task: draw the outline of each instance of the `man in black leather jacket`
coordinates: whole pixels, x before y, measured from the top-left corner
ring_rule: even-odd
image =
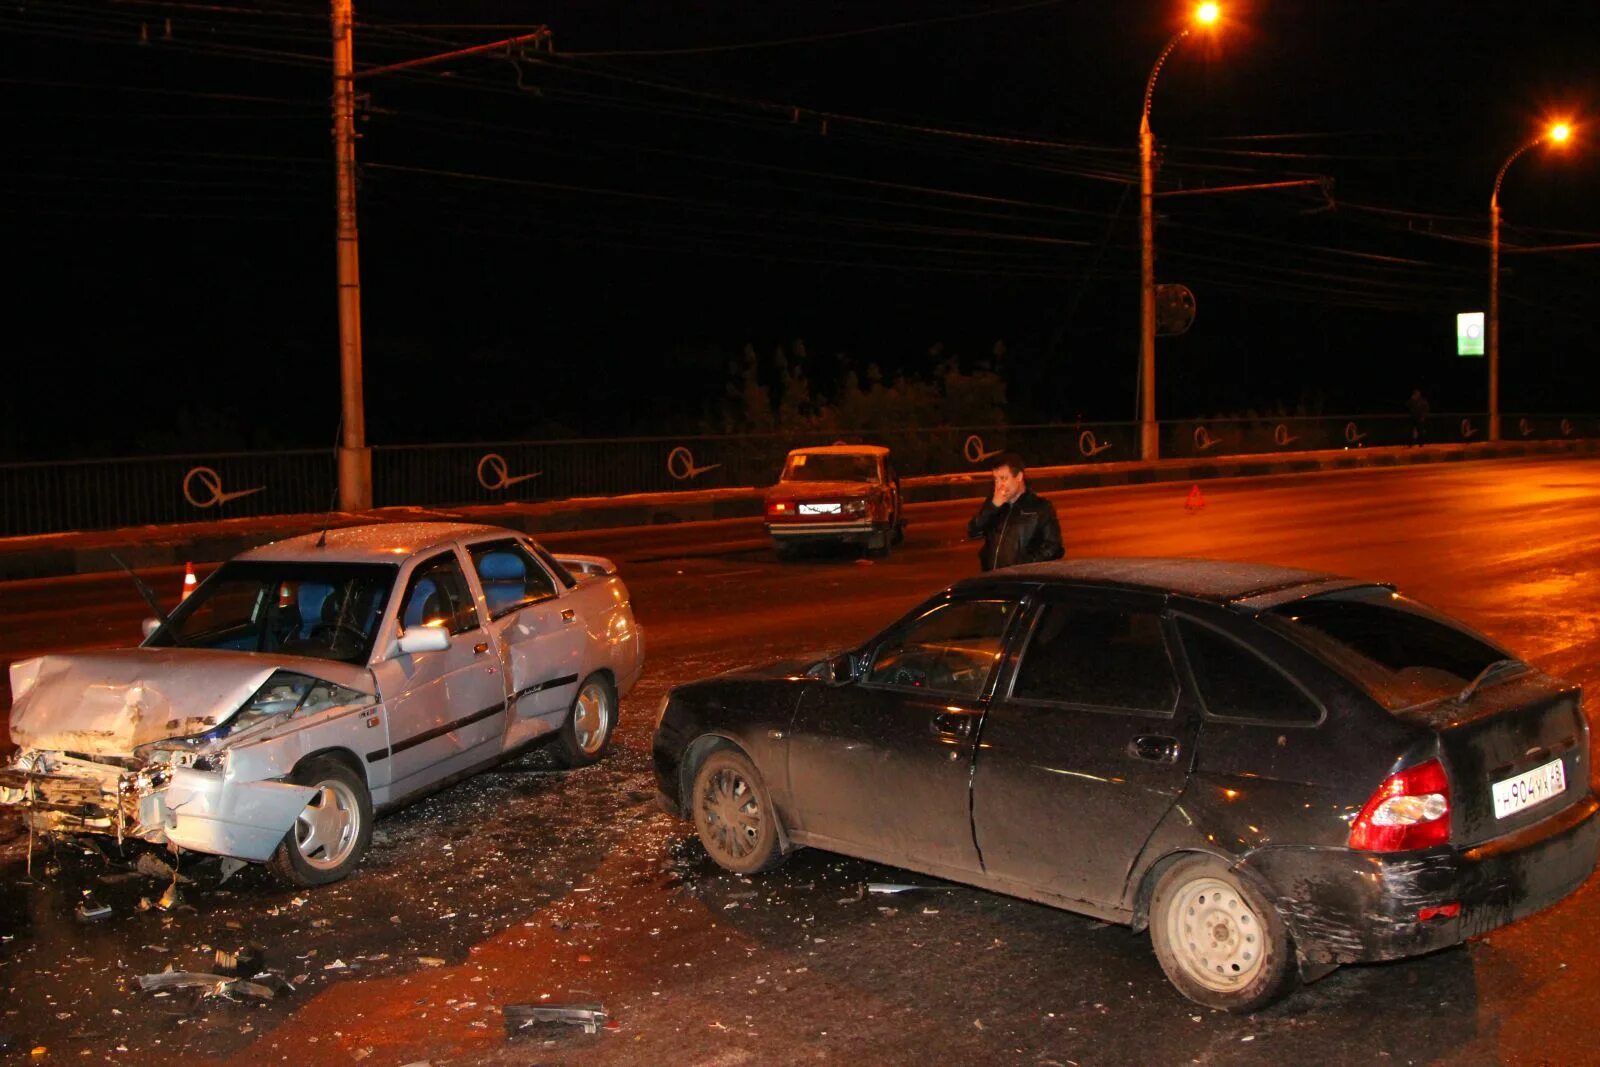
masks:
[[[978,557],[982,570],[987,571],[1016,564],[1047,561],[1061,558],[1065,554],[1057,514],[1050,502],[1028,490],[1025,477],[1025,463],[1016,452],[1003,452],[994,457],[991,466],[995,491],[968,523],[968,537],[985,539]]]

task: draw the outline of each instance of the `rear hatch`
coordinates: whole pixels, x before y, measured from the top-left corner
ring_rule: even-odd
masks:
[[[1533,825],[1585,798],[1589,792],[1589,737],[1579,688],[1566,686],[1531,668],[1517,676],[1481,688],[1464,705],[1448,699],[1397,713],[1397,718],[1435,729],[1451,782],[1452,840],[1458,846],[1471,847]]]

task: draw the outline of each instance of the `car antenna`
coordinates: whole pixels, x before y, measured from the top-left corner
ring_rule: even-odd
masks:
[[[330,499],[323,526],[316,544],[317,548],[325,548],[328,529],[331,524],[332,517],[337,498],[339,483],[338,456],[339,442],[342,436],[342,412],[336,428],[334,448],[335,469],[334,486]]]
[[[168,617],[150,587],[114,552],[109,552],[110,557],[130,576],[138,591],[149,607],[155,614],[162,625],[167,625]]]

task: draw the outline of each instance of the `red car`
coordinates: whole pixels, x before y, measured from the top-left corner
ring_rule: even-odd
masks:
[[[779,482],[766,492],[765,526],[780,557],[788,558],[799,545],[829,542],[861,545],[870,553],[883,554],[903,539],[904,524],[899,483],[887,447],[867,445],[834,445],[792,450],[788,455]]]

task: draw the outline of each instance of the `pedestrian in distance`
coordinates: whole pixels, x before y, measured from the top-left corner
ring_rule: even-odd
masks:
[[[993,491],[968,524],[968,538],[984,538],[979,554],[981,570],[987,571],[1022,563],[1042,562],[1062,558],[1064,551],[1058,519],[1053,504],[1028,489],[1025,476],[1026,466],[1021,456],[1014,452],[1002,452],[992,459]]]
[[[1425,443],[1426,437],[1426,419],[1429,413],[1429,405],[1419,388],[1415,388],[1407,402],[1407,408],[1411,417],[1411,438],[1413,447],[1419,447]]]

